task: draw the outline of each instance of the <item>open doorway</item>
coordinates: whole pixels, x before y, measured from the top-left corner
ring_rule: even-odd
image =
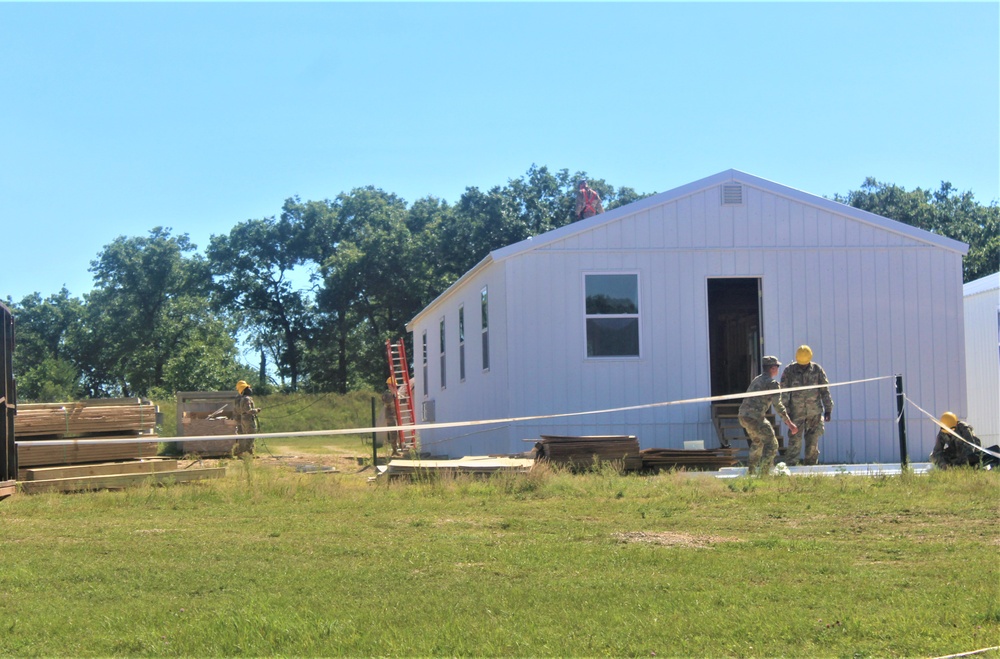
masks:
[[[761,348],[760,278],[712,278],[707,280],[708,315],[711,379],[711,395],[716,396],[745,392],[750,382],[759,372]]]

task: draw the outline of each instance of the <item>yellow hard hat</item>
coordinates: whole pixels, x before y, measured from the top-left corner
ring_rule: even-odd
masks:
[[[246,381],[241,380],[236,383],[236,391],[242,395],[243,391],[250,385]]]
[[[386,383],[387,385],[391,385],[394,384],[394,378],[391,376],[386,379]]]
[[[802,345],[797,348],[795,358],[797,363],[804,366],[810,364],[813,354],[811,348],[807,345]]]
[[[940,422],[948,428],[951,429],[957,425],[958,421],[958,417],[953,413],[948,411],[941,414]]]

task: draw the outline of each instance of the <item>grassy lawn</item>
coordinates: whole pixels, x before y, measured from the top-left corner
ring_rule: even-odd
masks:
[[[925,657],[1000,646],[1000,474],[955,471],[894,478],[834,477],[724,481],[673,474],[621,476],[611,470],[580,476],[541,468],[529,475],[367,484],[366,473],[307,475],[259,460],[229,461],[227,478],[203,483],[76,495],[16,495],[0,504],[0,656],[380,655]]]

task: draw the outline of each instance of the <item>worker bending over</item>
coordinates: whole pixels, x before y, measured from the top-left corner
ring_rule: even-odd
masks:
[[[750,449],[748,461],[748,474],[769,474],[778,448],[775,431],[766,417],[768,410],[773,406],[779,416],[783,418],[793,434],[799,431],[781,401],[780,384],[776,379],[781,365],[775,356],[765,356],[762,361],[763,368],[761,374],[754,378],[746,393],[774,391],[773,395],[763,395],[745,398],[741,404],[738,413],[738,420],[747,433],[750,443]]]

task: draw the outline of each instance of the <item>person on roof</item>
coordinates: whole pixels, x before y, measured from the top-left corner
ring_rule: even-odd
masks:
[[[577,220],[585,219],[604,212],[600,196],[597,192],[590,188],[586,179],[581,179],[578,184],[574,217]]]

